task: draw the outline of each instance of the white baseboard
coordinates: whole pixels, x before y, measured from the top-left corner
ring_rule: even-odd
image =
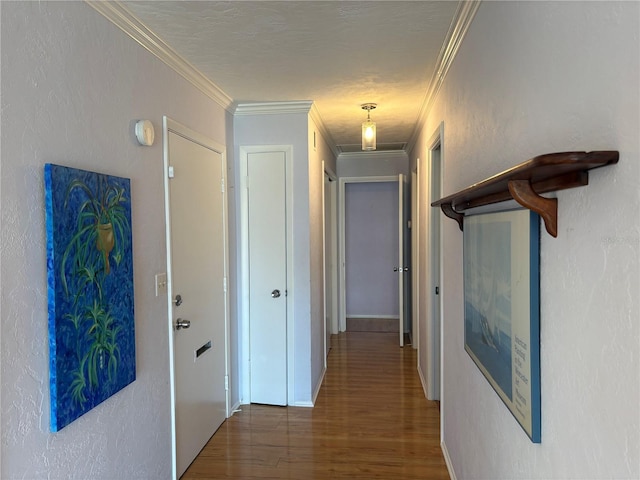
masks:
[[[239,410],[239,408],[242,404],[240,400],[238,400],[231,408],[230,410],[229,417],[233,416],[234,413]]]
[[[314,391],[312,398],[312,406],[315,405],[319,392],[323,383],[324,379],[327,369],[326,367],[323,367],[323,370],[319,380]]]
[[[443,453],[444,458],[451,480],[457,480],[453,466],[446,445],[444,441],[442,441],[441,444],[441,449]]]
[[[299,407],[312,408],[314,407],[314,403],[311,401],[299,401],[290,406]]]
[[[425,379],[422,371],[421,370],[420,365],[418,365],[417,369],[425,397],[426,398],[428,399],[428,392],[426,379]]]

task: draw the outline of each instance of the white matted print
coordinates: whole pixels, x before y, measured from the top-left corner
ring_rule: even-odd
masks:
[[[539,215],[528,210],[515,210],[464,217],[464,287],[465,309],[465,349],[533,442],[541,443],[540,387],[539,284]]]

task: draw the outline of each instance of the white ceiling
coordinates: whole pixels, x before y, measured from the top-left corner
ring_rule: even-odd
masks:
[[[314,100],[323,124],[340,152],[360,150],[360,130],[367,113],[359,106],[370,101],[379,104],[371,115],[378,128],[378,149],[402,149],[412,136],[437,66],[438,60],[458,6],[458,1],[127,1],[122,4],[149,29],[214,83],[237,103]]]

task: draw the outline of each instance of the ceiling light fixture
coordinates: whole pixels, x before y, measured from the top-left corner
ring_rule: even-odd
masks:
[[[370,116],[370,111],[376,108],[378,104],[372,103],[361,104],[361,109],[367,110],[367,120],[362,123],[362,150],[367,151],[371,151],[376,150],[376,123],[371,121]]]

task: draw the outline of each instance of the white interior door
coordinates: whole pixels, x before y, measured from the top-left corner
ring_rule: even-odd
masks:
[[[247,153],[248,227],[249,303],[250,395],[251,402],[275,405],[287,405],[287,241],[286,218],[286,153],[281,151]]]
[[[333,297],[334,293],[333,288],[333,254],[332,250],[333,240],[332,241],[334,227],[332,223],[332,217],[331,213],[333,208],[332,201],[332,180],[328,173],[324,172],[324,180],[323,201],[324,208],[323,215],[324,239],[323,243],[324,259],[324,297],[325,303],[324,307],[325,323],[325,367],[326,365],[326,356],[328,356],[331,346],[331,326],[333,322]],[[322,166],[324,171],[324,161]]]
[[[418,350],[419,340],[419,324],[418,319],[419,311],[418,307],[419,289],[418,276],[419,268],[418,269],[419,262],[418,257],[419,247],[419,200],[418,165],[416,165],[416,170],[412,172],[411,177],[411,271],[412,309],[411,313],[412,325],[412,347]]]
[[[399,343],[401,347],[404,346],[404,334],[405,312],[405,284],[404,277],[405,273],[404,254],[404,231],[405,227],[404,218],[404,175],[398,174],[398,181],[398,254],[398,274],[399,328]]]
[[[439,207],[431,207],[429,218],[429,239],[430,243],[429,250],[431,287],[430,292],[431,297],[430,332],[431,346],[429,381],[430,386],[429,393],[429,399],[440,400],[441,340],[441,317],[440,302],[441,256],[440,231],[441,213]],[[441,146],[439,142],[430,151],[430,193],[431,199],[429,203],[441,198]]]
[[[184,472],[227,416],[227,400],[225,384],[226,368],[226,295],[225,291],[226,251],[225,203],[223,189],[225,163],[222,151],[215,151],[169,130],[167,134],[168,183],[169,263],[169,291],[172,302],[171,310],[173,355],[175,468],[178,477]]]

